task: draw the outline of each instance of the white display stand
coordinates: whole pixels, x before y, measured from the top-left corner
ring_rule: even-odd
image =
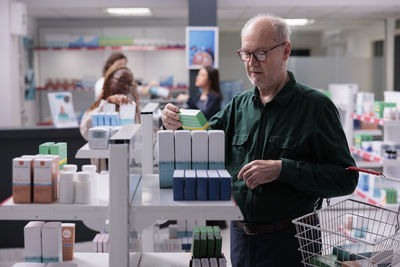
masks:
[[[105,229],[105,220],[109,218],[110,240],[110,253],[75,253],[73,262],[78,263],[78,267],[95,267],[162,266],[188,266],[191,257],[189,253],[155,253],[129,252],[130,225],[136,230],[142,230],[153,225],[156,219],[186,219],[205,218],[213,220],[239,220],[243,218],[240,210],[233,201],[173,201],[172,189],[160,189],[158,183],[158,175],[146,174],[141,178],[137,175],[132,176],[129,172],[129,148],[134,136],[140,132],[141,125],[126,125],[111,138],[109,144],[110,174],[110,203],[95,203],[88,205],[69,205],[56,203],[48,204],[16,204],[10,199],[0,204],[0,220],[81,220],[92,229],[101,230]],[[107,158],[107,151],[101,151],[91,150],[84,146],[77,152],[77,157],[95,158],[102,157]],[[143,146],[143,150],[154,148],[151,142],[151,148]]]

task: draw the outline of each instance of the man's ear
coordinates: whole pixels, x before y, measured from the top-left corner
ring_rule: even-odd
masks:
[[[283,56],[285,61],[287,61],[290,55],[291,51],[291,44],[292,43],[288,42],[284,45],[283,50]]]

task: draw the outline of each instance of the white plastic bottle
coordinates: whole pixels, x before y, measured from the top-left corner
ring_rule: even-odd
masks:
[[[74,203],[75,195],[75,183],[74,178],[76,174],[75,172],[67,171],[62,171],[60,175],[59,190],[59,202],[65,204],[70,204]]]
[[[96,165],[83,165],[82,167],[82,171],[86,171],[90,173],[91,173],[90,184],[91,182],[91,202],[93,203],[97,200],[98,192],[98,173],[96,172],[97,168]]]
[[[77,173],[78,175],[78,179],[75,184],[75,203],[80,204],[89,204],[91,200],[91,184],[90,179],[92,174],[86,171],[82,171]]]

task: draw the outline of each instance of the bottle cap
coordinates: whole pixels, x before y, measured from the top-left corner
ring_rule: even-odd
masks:
[[[70,172],[76,172],[77,170],[77,165],[73,164],[67,164],[63,166],[63,171]]]
[[[96,165],[83,165],[82,167],[82,171],[95,172],[96,172],[97,168]]]

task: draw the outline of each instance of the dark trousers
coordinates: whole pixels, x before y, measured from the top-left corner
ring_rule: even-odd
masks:
[[[243,230],[236,226],[231,221],[231,232],[230,239],[231,259],[232,267],[301,267],[305,266],[301,262],[301,255],[298,250],[299,246],[299,242],[295,236],[296,232],[295,226],[293,225],[288,228],[276,232],[254,235],[247,235]]]

